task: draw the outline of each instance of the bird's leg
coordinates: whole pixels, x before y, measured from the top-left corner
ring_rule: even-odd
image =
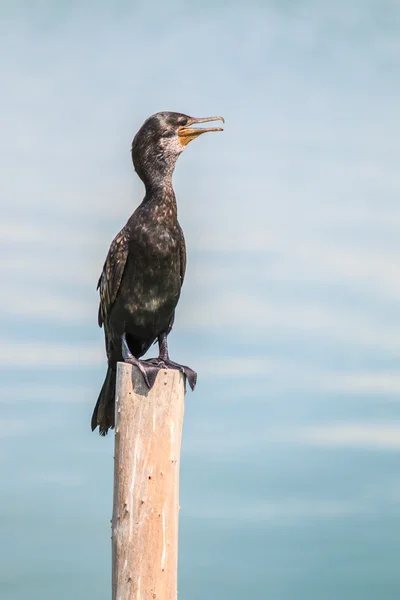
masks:
[[[167,335],[164,331],[158,338],[159,348],[159,357],[156,359],[150,359],[142,362],[149,363],[161,369],[163,368],[180,370],[186,377],[192,390],[195,388],[197,380],[197,373],[189,367],[174,362],[169,359],[167,339]]]
[[[159,358],[164,362],[165,362],[169,361],[168,346],[167,339],[167,335],[168,334],[164,333],[159,336],[158,340],[159,348]]]
[[[131,364],[135,366],[139,369],[143,376],[145,383],[150,390],[153,386],[159,369],[156,365],[151,364],[147,361],[142,361],[136,358],[131,352],[128,345],[126,338],[126,334],[124,333],[121,338],[122,344],[122,355],[124,362]]]

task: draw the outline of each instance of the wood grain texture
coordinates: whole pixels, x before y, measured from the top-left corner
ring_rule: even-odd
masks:
[[[117,369],[115,442],[114,497],[112,528],[112,543],[113,565],[112,582],[113,600],[177,600],[177,576],[180,448],[184,408],[185,383],[181,372],[173,370],[161,370],[153,387],[149,392],[137,368],[124,363],[118,363]]]

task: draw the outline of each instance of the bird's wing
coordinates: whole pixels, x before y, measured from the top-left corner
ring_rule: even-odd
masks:
[[[124,227],[114,239],[111,245],[98,282],[97,289],[99,289],[100,299],[98,318],[98,322],[100,327],[107,322],[112,306],[116,299],[119,289],[127,259],[129,246],[128,243],[128,233]]]
[[[178,223],[179,235],[179,251],[180,265],[181,283],[181,287],[185,278],[186,264],[186,250],[185,237],[183,233],[182,227]],[[167,331],[167,335],[170,333],[175,320],[175,311],[174,311],[170,320]]]
[[[181,227],[178,222],[178,226],[180,235],[180,271],[181,285],[182,285],[184,280],[186,268],[186,260],[187,262],[186,253],[186,247],[185,240],[182,228]]]
[[[184,280],[186,268],[186,246],[183,231],[179,223],[178,224],[178,228],[180,236],[179,243],[180,265],[180,271],[181,287]],[[175,317],[175,310],[171,318],[167,331],[167,335],[171,332],[173,325]]]

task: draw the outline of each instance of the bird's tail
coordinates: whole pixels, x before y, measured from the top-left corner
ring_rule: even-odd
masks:
[[[115,392],[116,380],[116,370],[110,366],[108,368],[107,373],[92,416],[91,424],[92,432],[99,426],[99,434],[105,436],[110,428],[114,428]]]

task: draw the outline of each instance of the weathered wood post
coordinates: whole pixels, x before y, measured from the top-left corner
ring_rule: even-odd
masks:
[[[184,408],[185,377],[177,370],[160,370],[152,391],[148,390],[138,369],[126,363],[118,363],[117,370],[115,436],[114,492],[112,527],[112,600],[177,600],[177,567],[180,447]]]

